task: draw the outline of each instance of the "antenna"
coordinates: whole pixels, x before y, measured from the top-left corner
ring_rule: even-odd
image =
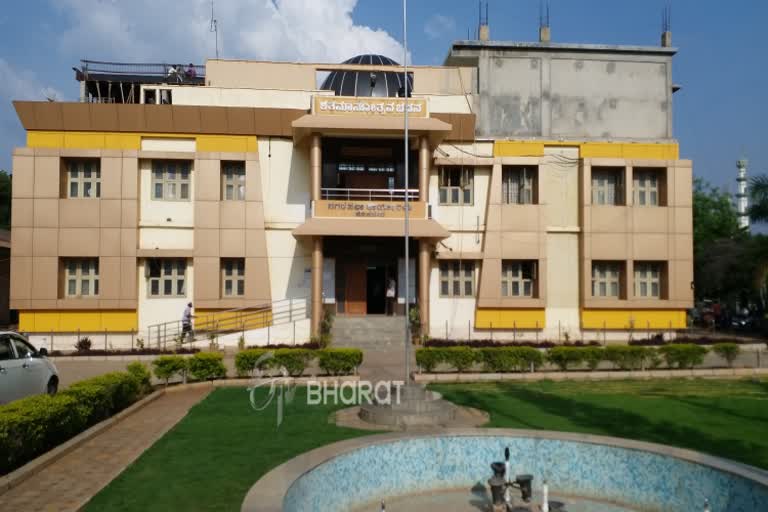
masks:
[[[671,3],[668,2],[665,6],[662,13],[662,32],[667,32],[671,31]]]
[[[211,0],[211,17],[209,29],[209,32],[213,32],[215,35],[215,50],[216,58],[219,59],[218,30],[218,21],[215,17],[214,10],[214,0]]]
[[[540,9],[539,10],[539,24],[540,28],[543,27],[550,27],[550,4],[549,0],[547,0],[545,5],[544,0],[540,0],[539,5]]]

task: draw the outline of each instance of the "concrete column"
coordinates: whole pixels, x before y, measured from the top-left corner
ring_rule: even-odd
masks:
[[[428,138],[425,136],[421,136],[419,142],[419,201],[428,202],[429,182],[429,176],[431,165],[431,153]]]
[[[311,188],[311,200],[316,201],[321,199],[321,187],[322,165],[321,136],[315,133],[311,135],[310,156]]]
[[[429,286],[431,263],[431,244],[426,240],[421,239],[419,243],[419,305],[421,317],[422,329],[422,335],[429,335]]]
[[[318,236],[313,238],[313,244],[311,270],[311,335],[315,336],[320,334],[320,326],[322,318],[323,303],[322,302],[322,284],[323,262],[323,238]]]

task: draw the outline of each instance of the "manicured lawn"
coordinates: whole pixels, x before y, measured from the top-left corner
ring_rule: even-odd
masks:
[[[238,511],[249,488],[266,472],[297,455],[317,447],[345,439],[371,433],[337,427],[328,421],[330,413],[340,407],[307,405],[306,388],[298,388],[294,400],[285,407],[283,421],[280,427],[276,426],[276,399],[266,410],[258,412],[251,408],[245,388],[217,388],[213,393],[192,409],[186,417],[95,497],[86,507],[86,511]],[[261,398],[266,397],[266,391],[262,391]]]
[[[490,427],[540,429],[598,434],[642,440],[688,448],[768,469],[768,382],[745,380],[680,380],[598,382],[556,382],[435,385],[431,387],[453,402],[485,410],[491,413]]]

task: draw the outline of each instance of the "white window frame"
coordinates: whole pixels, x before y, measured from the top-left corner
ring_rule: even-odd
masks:
[[[222,201],[245,201],[245,196],[246,178],[245,161],[221,161],[221,189],[222,193],[221,198]]]
[[[664,266],[662,262],[634,262],[634,293],[637,298],[662,299],[662,279]]]
[[[145,262],[145,271],[147,279],[147,294],[149,298],[186,297],[187,267],[187,263],[186,259],[180,258],[148,258]],[[167,294],[166,290],[168,285],[170,285],[171,292]]]
[[[163,201],[186,202],[191,201],[191,162],[186,160],[153,160],[151,172],[152,174],[152,185],[151,196],[153,201]],[[160,193],[158,196],[158,186],[160,186]]]
[[[527,298],[532,298],[536,296],[537,276],[537,261],[533,260],[504,260],[502,263],[502,278],[501,295],[504,297]]]
[[[93,298],[99,296],[99,258],[65,258],[63,263],[64,273],[64,296],[67,298]]]
[[[504,204],[535,204],[536,198],[536,188],[538,176],[538,167],[520,166],[502,166],[502,195]]]
[[[448,298],[471,297],[475,297],[475,261],[471,260],[441,260],[439,264],[440,290],[440,297]]]
[[[592,204],[597,205],[620,206],[625,204],[624,191],[624,171],[620,168],[606,168],[592,167],[591,177]],[[613,200],[610,199],[613,193]],[[610,190],[613,186],[613,191]]]
[[[474,199],[474,168],[470,167],[456,166],[445,166],[440,168],[439,173],[439,204],[444,205],[473,205]],[[454,172],[458,174],[458,180],[452,180]],[[452,181],[458,181],[458,184],[451,184]]]
[[[101,192],[101,184],[100,159],[84,158],[66,158],[65,163],[67,182],[66,198],[80,198],[95,199],[100,198]],[[86,195],[86,185],[91,192]]]
[[[621,298],[622,292],[622,275],[623,267],[622,262],[616,261],[592,261],[592,296],[598,298],[612,298],[617,299]]]
[[[636,206],[660,206],[660,172],[652,169],[646,169],[644,170],[633,170],[633,184],[634,200],[633,204]]]
[[[222,286],[221,293],[223,298],[242,297],[245,295],[245,258],[221,258],[221,278]]]

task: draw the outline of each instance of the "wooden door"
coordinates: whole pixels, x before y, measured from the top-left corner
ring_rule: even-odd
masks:
[[[345,287],[346,303],[346,313],[350,315],[365,315],[367,311],[367,267],[365,263],[347,263],[345,266],[345,277],[346,283]]]

